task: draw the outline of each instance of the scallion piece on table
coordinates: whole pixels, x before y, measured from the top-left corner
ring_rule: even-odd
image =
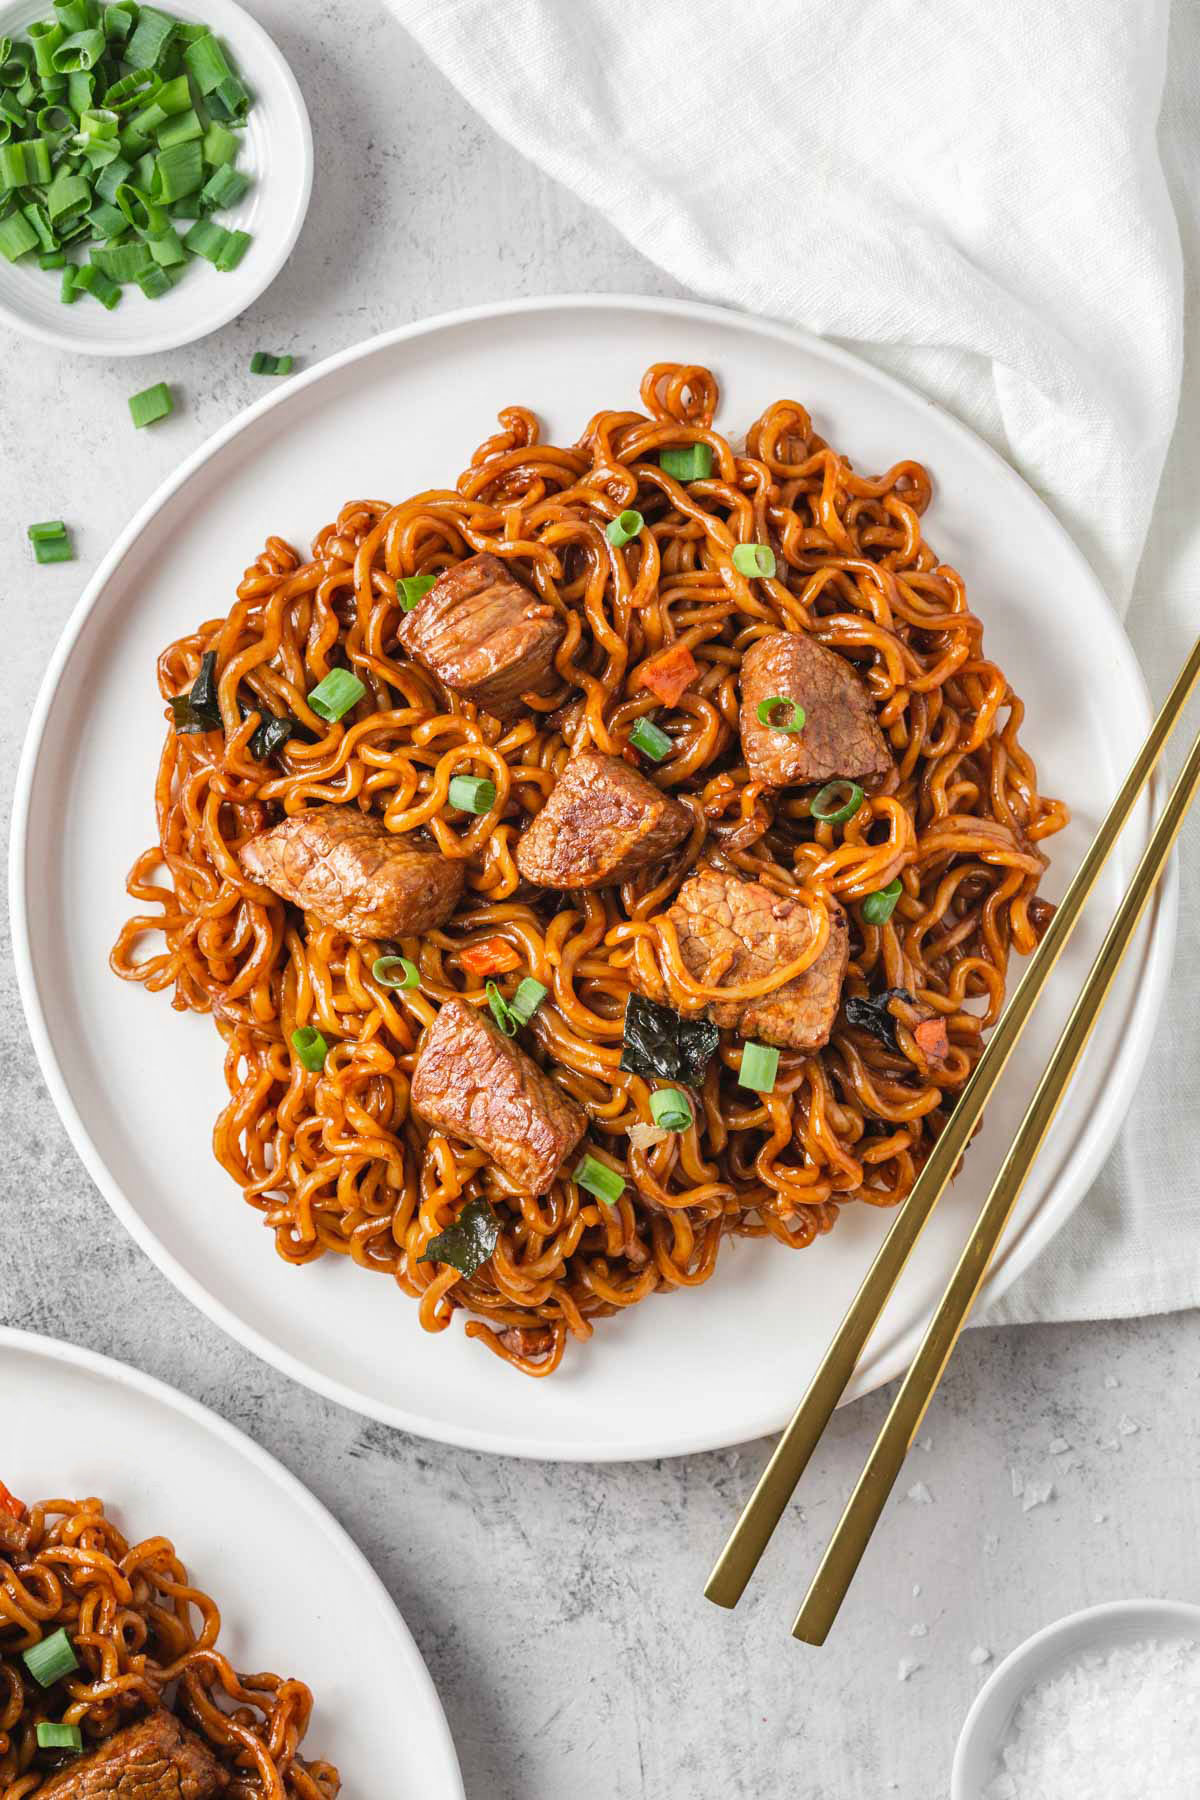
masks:
[[[27,529],[27,535],[31,541],[36,542],[48,539],[65,536],[67,528],[64,521],[60,519],[33,523]]]
[[[644,527],[644,518],[640,512],[631,508],[623,511],[607,524],[605,534],[609,542],[615,547],[621,548],[637,537]]]
[[[28,527],[27,534],[32,544],[35,558],[40,565],[73,560],[74,554],[65,523],[61,519],[36,523]]]
[[[291,1035],[291,1042],[302,1065],[310,1072],[318,1073],[323,1070],[328,1051],[328,1044],[321,1032],[316,1027],[306,1026],[294,1030]]]
[[[49,1636],[42,1639],[23,1653],[22,1658],[30,1675],[42,1688],[48,1688],[78,1667],[78,1660],[70,1638],[65,1628],[60,1628]]]
[[[385,955],[376,959],[372,966],[372,976],[383,986],[396,989],[416,989],[420,983],[419,970],[411,960],[398,955]]]
[[[787,696],[770,696],[757,704],[755,715],[759,723],[771,729],[789,733],[801,730],[806,722],[805,709]]]
[[[663,470],[681,482],[710,478],[713,467],[713,452],[707,443],[697,442],[686,446],[667,448],[660,453],[660,465]]]
[[[620,1198],[626,1184],[621,1176],[598,1158],[588,1152],[580,1161],[574,1169],[572,1178],[577,1184],[593,1194],[606,1205],[614,1205]]]
[[[865,921],[874,925],[881,925],[890,918],[902,893],[902,881],[896,878],[887,886],[868,895],[862,903],[862,916]]]
[[[693,1122],[693,1113],[689,1097],[677,1088],[664,1088],[653,1091],[650,1096],[650,1109],[655,1124],[664,1130],[678,1132],[686,1131]]]
[[[629,734],[629,743],[643,754],[655,762],[661,762],[670,754],[674,746],[669,736],[648,718],[639,718]]]
[[[740,1086],[769,1094],[774,1088],[780,1055],[778,1048],[747,1041],[743,1048],[738,1080]]]
[[[824,823],[845,823],[857,813],[864,800],[864,790],[857,783],[840,777],[825,784],[811,802],[810,811],[813,817]]]
[[[401,576],[397,581],[397,595],[404,611],[408,612],[414,609],[423,596],[435,586],[436,578],[428,575]],[[275,372],[266,370],[258,370],[262,373]]]
[[[311,709],[328,722],[338,722],[366,693],[366,687],[360,678],[349,670],[339,667],[334,669],[308,694],[308,703]]]
[[[732,555],[733,566],[741,573],[749,577],[766,578],[774,577],[776,570],[776,559],[773,551],[769,545],[758,543],[742,544],[735,546]]]
[[[81,1752],[83,1748],[82,1732],[78,1725],[48,1721],[38,1721],[36,1728],[37,1745],[41,1749],[52,1749],[68,1751]]]
[[[449,803],[457,809],[475,814],[485,814],[490,810],[496,799],[496,786],[490,779],[456,774],[450,781],[448,793]]]
[[[160,382],[130,397],[129,406],[135,428],[143,428],[169,415],[173,409],[173,401],[168,385]]]

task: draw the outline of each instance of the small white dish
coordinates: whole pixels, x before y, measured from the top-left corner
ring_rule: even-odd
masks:
[[[1137,1599],[1103,1604],[1071,1614],[1030,1637],[999,1664],[977,1696],[967,1716],[956,1748],[951,1777],[950,1800],[982,1800],[989,1782],[999,1773],[998,1754],[1020,1701],[1044,1678],[1074,1661],[1085,1652],[1106,1651],[1117,1643],[1143,1639],[1186,1639],[1200,1641],[1200,1605],[1165,1600]]]
[[[237,165],[254,179],[240,205],[220,212],[219,223],[249,232],[252,240],[240,265],[230,273],[220,273],[198,259],[175,288],[158,300],[148,300],[135,285],[124,287],[120,304],[111,312],[86,295],[70,306],[61,305],[58,275],[41,270],[32,256],[13,265],[0,258],[0,324],[52,346],[81,354],[127,357],[159,353],[203,338],[246,310],[272,282],[293,250],[308,208],[313,178],[313,144],[307,109],[294,76],[278,48],[254,19],[232,0],[165,0],[165,9],[187,21],[204,21],[222,39],[253,96]],[[0,37],[24,34],[30,23],[53,12],[49,0],[0,0]]]

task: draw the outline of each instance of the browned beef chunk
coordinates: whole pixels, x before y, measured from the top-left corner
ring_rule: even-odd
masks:
[[[687,836],[693,818],[685,806],[664,793],[622,759],[588,749],[571,758],[546,803],[519,840],[516,855],[517,865],[524,879],[552,889],[589,888],[623,881],[637,870],[661,859]]]
[[[268,831],[248,841],[241,849],[241,863],[249,875],[324,923],[355,937],[394,938],[419,933],[445,923],[457,904],[464,882],[464,864],[444,857],[435,848],[413,843],[408,835],[390,833],[380,817],[365,814],[353,805],[329,805],[293,814]]]
[[[519,714],[522,694],[544,692],[556,652],[566,632],[559,614],[513,575],[502,560],[487,552],[473,556],[443,573],[401,625],[398,635],[401,646],[457,694],[503,720]]]
[[[519,1188],[534,1194],[546,1192],[564,1160],[579,1142],[587,1123],[584,1113],[531,1059],[476,1009],[457,999],[446,1002],[422,1038],[411,1086],[412,1107],[437,1128],[482,1150]]]
[[[678,934],[683,961],[694,979],[711,986],[746,985],[797,959],[812,942],[817,922],[815,913],[800,900],[783,898],[758,882],[745,881],[702,864],[685,883],[668,912]],[[848,931],[844,911],[833,901],[827,945],[811,968],[762,998],[711,1003],[705,1010],[714,1023],[748,1038],[793,1049],[814,1050],[827,1043],[835,1020],[848,960]]]
[[[183,1727],[172,1714],[162,1709],[111,1736],[96,1749],[49,1778],[37,1791],[37,1800],[210,1800],[226,1791],[230,1779],[203,1739]]]
[[[891,752],[875,718],[871,700],[851,662],[804,633],[776,632],[757,640],[744,655],[741,672],[740,732],[745,760],[754,779],[776,786],[825,782],[836,777],[857,778],[885,775],[894,766]],[[788,732],[760,723],[756,713],[761,701],[778,696],[801,704],[807,719],[801,731]]]

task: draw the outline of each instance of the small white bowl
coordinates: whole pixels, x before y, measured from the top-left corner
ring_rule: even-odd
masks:
[[[58,274],[40,270],[34,256],[12,265],[0,257],[0,323],[57,348],[84,354],[128,357],[162,352],[204,337],[246,310],[278,274],[296,242],[309,204],[313,173],[311,126],[301,92],[283,56],[258,23],[231,0],[164,0],[164,9],[188,21],[204,21],[225,42],[253,97],[237,165],[254,178],[240,206],[220,212],[219,223],[251,232],[252,240],[238,269],[222,274],[197,258],[176,287],[158,300],[148,300],[136,285],[123,287],[121,303],[110,313],[85,294],[69,307],[60,303]],[[16,37],[52,10],[49,0],[0,0],[0,36]]]
[[[1070,1615],[1029,1638],[1000,1663],[978,1694],[968,1714],[957,1745],[951,1775],[951,1800],[981,1800],[990,1781],[999,1773],[998,1754],[1019,1703],[1038,1682],[1087,1651],[1103,1651],[1120,1642],[1141,1639],[1183,1638],[1200,1642],[1200,1606],[1180,1602],[1146,1599],[1107,1603]]]

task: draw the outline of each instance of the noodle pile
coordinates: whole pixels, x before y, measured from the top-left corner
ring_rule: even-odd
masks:
[[[0,1509],[25,1517],[30,1537],[25,1550],[0,1550],[0,1800],[28,1800],[53,1772],[53,1757],[37,1749],[37,1723],[50,1720],[80,1727],[85,1754],[111,1735],[166,1704],[204,1741],[230,1776],[226,1800],[334,1800],[341,1786],[332,1764],[303,1762],[298,1753],[312,1713],[313,1696],[302,1682],[268,1673],[238,1674],[218,1648],[221,1614],[212,1598],[192,1584],[171,1543],[161,1536],[130,1546],[97,1500],[47,1499],[24,1510],[0,1486]],[[79,1667],[48,1689],[40,1686],[25,1668],[21,1653],[63,1628],[70,1637]]]
[[[818,437],[799,403],[778,401],[750,429],[741,452],[713,427],[718,386],[705,369],[661,364],[645,374],[641,411],[599,412],[573,447],[544,444],[532,413],[509,407],[454,487],[399,502],[351,501],[317,539],[309,562],[276,537],[247,571],[231,610],[169,645],[158,662],[162,695],[182,693],[214,650],[224,731],[166,738],[156,786],[158,842],[137,860],[127,886],[141,910],[120,932],[114,970],[213,1018],[225,1044],[229,1102],[215,1125],[214,1152],[294,1264],[334,1251],[399,1283],[434,1332],[465,1307],[468,1332],[524,1372],[546,1375],[595,1322],[654,1293],[707,1281],[725,1235],[764,1236],[798,1249],[831,1228],[843,1201],[893,1206],[906,1195],[1002,1007],[1009,952],[1029,953],[1050,913],[1035,891],[1046,861],[1037,845],[1067,821],[1064,806],[1039,794],[1035,767],[1017,739],[1024,706],[984,651],[962,580],[921,537],[931,480],[913,461],[868,480]],[[724,1031],[684,1134],[653,1130],[647,1080],[618,1069],[630,985],[686,1014],[704,1006],[663,913],[700,857],[784,895],[843,903],[851,926],[846,997],[899,989],[882,1036],[839,1019],[824,1050],[782,1052],[773,1093],[737,1085],[737,1040]],[[429,1129],[409,1108],[409,1081],[420,1032],[449,995],[484,1004],[484,980],[462,964],[463,949],[498,935],[549,991],[521,1042],[589,1115],[589,1138],[627,1177],[620,1202],[603,1206],[563,1173],[545,1197],[520,1194],[480,1153]],[[467,863],[465,895],[448,926],[398,945],[422,973],[418,991],[389,990],[371,975],[378,948],[265,901],[237,863],[237,848],[287,812],[322,803],[357,803]],[[808,789],[771,790],[748,778],[738,738],[739,661],[754,639],[779,628],[805,632],[850,659],[866,686],[897,765],[844,827],[812,818]],[[555,690],[507,726],[458,698],[397,649],[397,577],[439,572],[489,549],[566,619]],[[668,759],[643,772],[689,807],[693,830],[673,857],[620,886],[557,894],[521,885],[513,848],[574,750],[622,753],[636,720],[652,713],[674,742]],[[493,1257],[472,1276],[419,1257],[471,1199],[489,1201],[502,1229]],[[669,711],[639,682],[642,664],[672,643],[689,649],[701,673]],[[368,694],[339,724],[325,724],[305,696],[337,665],[354,670]],[[712,478],[680,483],[658,464],[661,450],[695,443],[711,446]],[[455,773],[490,778],[496,802],[478,819],[452,809],[447,790]],[[250,754],[261,708],[305,726],[271,761]],[[289,1047],[292,1031],[313,1024],[332,1046],[323,1072],[309,1074]],[[776,576],[748,579],[730,560],[738,541],[774,547]],[[868,924],[860,903],[899,876],[903,891],[890,921]],[[649,529],[618,549],[604,526],[634,506]],[[914,1033],[930,1018],[946,1024],[938,1056]],[[145,933],[165,940],[139,961]]]

